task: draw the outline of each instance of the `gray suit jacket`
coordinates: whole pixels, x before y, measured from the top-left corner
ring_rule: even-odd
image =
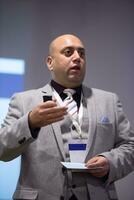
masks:
[[[14,194],[14,199],[27,199],[50,200],[61,200],[66,187],[65,178],[66,174],[61,166],[60,162],[66,160],[63,145],[61,134],[60,123],[58,122],[47,126],[40,129],[37,139],[34,139],[31,135],[28,123],[28,113],[43,100],[43,96],[52,96],[52,90],[49,84],[44,87],[36,90],[32,90],[16,94],[12,97],[7,115],[0,131],[0,160],[7,161],[12,160],[21,154],[21,168],[20,175],[16,190]],[[86,158],[85,161],[98,154],[104,155],[109,160],[110,166],[110,171],[107,180],[105,181],[99,178],[92,177],[89,173],[77,173],[78,177],[78,181],[76,181],[80,186],[73,190],[79,198],[83,200],[82,187],[80,179],[84,177],[88,188],[91,200],[101,200],[116,199],[116,193],[113,182],[123,177],[129,173],[134,169],[134,132],[131,130],[129,122],[123,113],[122,106],[116,95],[112,93],[96,89],[91,89],[83,86],[83,93],[87,103],[89,119],[89,133]]]

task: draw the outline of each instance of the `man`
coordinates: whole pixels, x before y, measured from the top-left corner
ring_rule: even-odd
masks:
[[[134,132],[130,129],[130,124],[123,112],[121,103],[115,94],[101,90],[88,88],[82,84],[85,75],[86,67],[86,61],[84,45],[79,38],[73,35],[67,34],[58,37],[52,41],[49,47],[49,54],[46,60],[48,68],[51,72],[52,76],[52,81],[42,88],[36,90],[32,90],[16,94],[12,97],[7,115],[0,131],[0,159],[4,161],[9,161],[21,155],[21,168],[20,175],[15,193],[13,199],[64,200],[114,200],[118,198],[114,187],[114,182],[131,172],[134,168]],[[86,144],[85,156],[84,161],[87,169],[79,170],[68,170],[62,167],[61,161],[70,161],[70,152],[68,147],[70,143],[79,144],[79,141]],[[70,102],[77,104],[73,107],[77,107],[76,119],[73,118],[69,112],[69,103],[65,104],[66,95],[63,90],[70,88],[74,91],[73,100]]]

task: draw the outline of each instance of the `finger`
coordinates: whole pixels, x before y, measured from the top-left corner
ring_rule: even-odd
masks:
[[[92,174],[94,176],[98,177],[102,177],[106,175],[108,172],[107,170],[104,170],[100,171],[89,171],[91,175]]]
[[[54,123],[60,121],[64,119],[63,115],[62,117],[58,117],[53,119],[50,119],[46,120],[44,124],[42,125],[44,126]]]
[[[54,108],[49,108],[41,110],[40,109],[40,114],[45,115],[43,116],[47,115],[51,115],[56,116],[56,115],[60,116],[58,115],[63,115],[67,114],[67,109],[64,107],[52,107]]]
[[[87,162],[86,165],[89,166],[89,165],[92,166],[90,165],[95,166],[99,166],[97,167],[101,166],[106,165],[108,162],[106,158],[102,156],[98,156],[94,157]]]
[[[91,164],[93,165],[89,165],[85,166],[90,170],[88,171],[95,173],[93,172],[97,173],[95,172],[100,172],[104,170],[104,166],[97,164]]]
[[[85,165],[86,167],[91,166],[96,166],[98,160],[97,157],[94,157],[88,161]]]
[[[107,174],[100,172],[102,173],[94,173],[90,172],[90,174],[92,174],[94,176],[99,178],[105,176]]]
[[[59,112],[49,113],[46,115],[45,113],[43,118],[47,120],[55,119],[61,117],[65,117],[63,116],[67,114],[68,113],[61,111]]]
[[[94,168],[90,169],[92,168],[89,168],[89,172],[94,176],[98,177],[102,177],[106,175],[107,175],[108,171],[109,173],[109,168],[106,166],[101,166],[103,167]]]
[[[56,107],[57,105],[56,101],[54,100],[51,100],[44,102],[39,105],[39,108],[43,108],[41,109],[46,108]]]

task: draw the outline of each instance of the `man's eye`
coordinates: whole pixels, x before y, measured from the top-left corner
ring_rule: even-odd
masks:
[[[84,58],[85,56],[85,51],[81,50],[79,50],[78,53],[81,58]]]
[[[70,49],[64,51],[64,55],[67,57],[69,57],[73,54],[73,50],[68,50]]]

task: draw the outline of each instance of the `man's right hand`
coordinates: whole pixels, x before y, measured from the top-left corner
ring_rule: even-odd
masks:
[[[51,100],[53,101],[47,101],[43,103],[40,104],[32,110],[29,114],[29,123],[31,128],[39,128],[50,124],[64,119],[64,115],[68,114],[67,113],[67,109],[66,107],[62,107],[57,105],[56,100]]]

